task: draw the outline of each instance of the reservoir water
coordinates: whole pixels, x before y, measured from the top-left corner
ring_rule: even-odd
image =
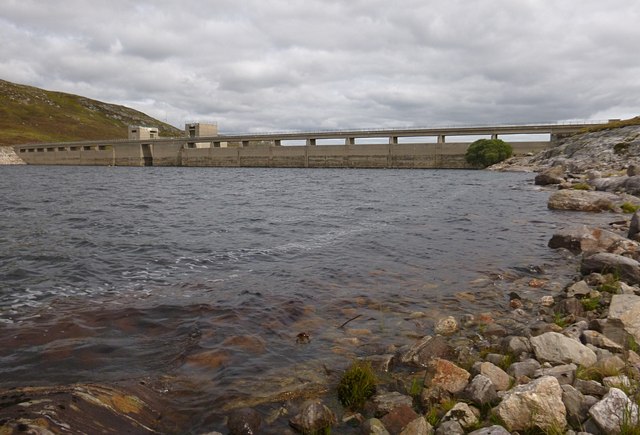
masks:
[[[506,290],[495,277],[528,278],[529,270],[550,270],[565,262],[561,254],[546,247],[553,232],[573,221],[608,222],[613,216],[554,212],[545,209],[548,192],[533,187],[533,174],[435,170],[380,170],[316,169],[45,167],[0,167],[0,388],[89,382],[106,383],[149,378],[162,386],[162,392],[177,413],[189,416],[182,430],[191,431],[220,429],[225,410],[304,385],[318,385],[324,369],[341,369],[354,357],[388,351],[431,332],[436,317],[505,309]],[[309,343],[298,343],[295,336],[303,331],[311,336]]]

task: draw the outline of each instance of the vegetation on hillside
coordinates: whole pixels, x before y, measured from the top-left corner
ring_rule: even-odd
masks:
[[[613,120],[601,125],[586,128],[584,132],[594,132],[613,129],[630,126],[640,125],[640,116],[636,116],[636,117],[624,120]]]
[[[122,139],[127,138],[127,125],[138,125],[158,127],[162,136],[178,136],[182,134],[181,130],[150,117],[141,112],[122,106],[110,104],[70,94],[50,91],[0,80],[0,145],[12,145],[24,143],[108,139]]]
[[[513,150],[511,145],[499,139],[479,139],[471,144],[467,150],[465,157],[467,163],[478,167],[485,168],[489,166],[500,162],[512,156]]]

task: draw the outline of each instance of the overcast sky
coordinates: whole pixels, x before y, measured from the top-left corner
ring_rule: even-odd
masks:
[[[640,2],[631,0],[183,0],[0,0],[0,79],[71,93],[134,108],[181,128],[185,121],[217,121],[221,132],[241,132],[536,122],[634,117],[640,114]]]

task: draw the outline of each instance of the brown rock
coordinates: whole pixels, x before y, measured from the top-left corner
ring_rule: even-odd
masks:
[[[424,386],[429,387],[433,386],[440,387],[453,394],[456,394],[464,390],[468,383],[470,377],[470,373],[451,362],[440,358],[437,358],[429,362]]]
[[[414,411],[412,407],[407,405],[400,405],[392,410],[380,419],[389,432],[394,434],[403,431],[401,430],[418,418],[418,414]]]

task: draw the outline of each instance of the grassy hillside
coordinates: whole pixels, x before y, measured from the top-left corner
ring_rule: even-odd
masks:
[[[138,125],[158,127],[162,136],[181,136],[182,131],[148,116],[138,111],[122,106],[109,104],[75,95],[44,90],[0,80],[0,145],[12,145],[24,143],[127,138],[127,125]]]

